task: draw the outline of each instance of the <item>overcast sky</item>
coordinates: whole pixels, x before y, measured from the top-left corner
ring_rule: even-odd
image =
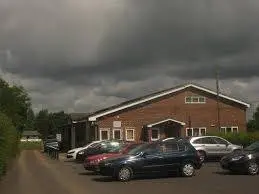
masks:
[[[219,64],[220,87],[223,92],[249,102],[259,101],[258,95],[259,91],[259,0],[127,0],[0,0],[0,68],[1,76],[12,83],[23,84],[30,94],[33,104],[34,110],[38,111],[42,108],[47,108],[53,111],[63,110],[67,112],[89,112],[115,104],[133,98],[190,81],[215,89],[215,64]]]

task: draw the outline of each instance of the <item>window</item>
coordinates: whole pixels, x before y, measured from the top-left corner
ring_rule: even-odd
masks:
[[[226,133],[238,133],[238,127],[236,126],[234,127],[221,127],[220,132],[225,134]]]
[[[232,127],[232,133],[238,133],[238,127]]]
[[[200,128],[200,134],[201,136],[205,136],[206,134],[206,128]]]
[[[205,103],[205,97],[199,97],[199,103]]]
[[[226,127],[221,127],[220,130],[221,133],[225,133],[226,129]]]
[[[122,138],[121,133],[121,129],[113,129],[113,139],[121,140]]]
[[[197,139],[193,141],[193,144],[202,144],[202,139],[204,138],[199,138],[201,139]]]
[[[170,153],[179,151],[179,149],[177,143],[168,143],[164,144],[160,147],[162,147],[162,152],[166,153]]]
[[[195,127],[197,128],[186,128],[186,136],[190,137],[191,136],[202,136],[206,135],[206,128],[204,127],[198,127],[200,128]]]
[[[226,129],[226,133],[231,133],[232,132],[232,128],[231,127],[227,127]]]
[[[216,144],[216,142],[213,138],[209,137],[204,137],[206,138],[202,138],[202,144]]]
[[[151,132],[151,140],[154,141],[159,139],[160,138],[159,129],[152,129]]]
[[[190,137],[191,135],[192,137],[192,129],[191,128],[187,128],[186,131],[186,136]]]
[[[100,140],[109,140],[110,138],[110,130],[108,129],[100,129]]]
[[[199,128],[193,128],[193,136],[199,136]]]
[[[188,103],[194,104],[205,103],[206,103],[206,98],[202,96],[187,96],[189,97],[185,97],[185,103],[189,104]]]
[[[135,134],[135,130],[133,129],[126,129],[126,141],[134,141],[135,140],[135,136],[134,138],[135,135],[134,132]]]
[[[192,98],[190,97],[186,97],[185,99],[185,103],[191,103],[192,102]]]
[[[192,99],[192,103],[198,103],[199,101],[199,97],[193,97]]]
[[[161,148],[160,150],[161,147],[157,144],[153,144],[155,145],[151,145],[147,147],[147,148],[143,150],[146,154],[150,155],[157,154],[161,154]]]
[[[221,138],[215,137],[213,139],[219,144],[227,144],[229,143],[225,140]]]

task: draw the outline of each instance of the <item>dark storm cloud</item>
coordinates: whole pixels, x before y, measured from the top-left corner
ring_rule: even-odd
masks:
[[[9,63],[5,70],[12,73],[19,74],[25,77],[38,77],[47,78],[57,81],[65,81],[71,84],[98,84],[100,79],[112,78],[116,80],[144,80],[156,74],[189,79],[206,78],[214,77],[214,63],[220,63],[222,77],[226,78],[258,76],[258,68],[259,58],[249,53],[257,53],[259,46],[259,28],[257,24],[259,17],[259,1],[223,0],[200,0],[196,1],[180,0],[173,1],[169,0],[144,0],[140,1],[134,0],[117,1],[113,0],[103,1],[99,4],[92,1],[79,1],[74,4],[72,0],[58,1],[0,0],[1,4],[0,9],[0,41],[1,49],[10,49],[15,57],[15,63]]]

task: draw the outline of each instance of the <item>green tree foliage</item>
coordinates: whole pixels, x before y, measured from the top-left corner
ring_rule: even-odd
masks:
[[[257,107],[256,111],[253,116],[253,119],[251,120],[247,123],[247,127],[248,131],[252,132],[255,131],[259,131],[259,107]]]
[[[27,119],[25,127],[25,130],[36,130],[35,127],[35,115],[32,109],[33,108],[29,108],[27,114]]]
[[[212,135],[219,136],[223,138],[228,140],[229,141],[234,144],[241,145],[245,147],[251,144],[256,141],[259,141],[259,131],[255,131],[257,132],[251,132],[245,133],[247,132],[236,133],[238,134],[232,133],[210,133],[206,135]]]
[[[57,132],[59,134],[58,127],[64,125],[68,123],[68,115],[62,111],[52,113],[45,109],[40,111],[39,112],[35,117],[35,127],[38,131],[44,137],[42,138],[46,138],[49,136],[55,136]]]
[[[19,139],[18,132],[12,123],[12,120],[8,118],[5,114],[1,113],[0,114],[0,178],[6,171],[7,165],[10,158],[12,158],[17,153],[18,149],[18,145]]]
[[[34,120],[36,130],[45,138],[49,135],[50,128],[49,119],[49,114],[47,109],[46,109],[39,111],[39,112],[35,117],[35,122]]]
[[[0,135],[0,176],[6,171],[7,165],[11,158],[17,154],[19,141],[20,136],[19,135],[21,131],[25,129],[26,126],[29,126],[27,117],[29,112],[31,115],[31,104],[29,96],[23,87],[14,85],[15,86],[11,86],[6,82],[0,78]]]
[[[30,99],[28,94],[22,86],[12,86],[8,85],[8,83],[1,79],[0,80],[0,109],[2,113],[9,117],[16,128],[22,131],[25,127],[27,122],[27,114],[31,107],[31,104]]]

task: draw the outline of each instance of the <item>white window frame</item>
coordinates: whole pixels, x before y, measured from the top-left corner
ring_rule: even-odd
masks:
[[[118,128],[114,128],[113,131],[113,139],[115,139],[115,131],[120,131],[120,138],[117,140],[122,140],[122,129]]]
[[[233,133],[233,129],[236,128],[237,129],[237,133],[239,133],[239,129],[238,126],[234,126],[228,127],[223,126],[223,127],[220,128],[224,130],[224,132],[222,133],[226,134],[227,133],[226,129],[227,131],[227,128],[231,128],[231,133]]]
[[[135,129],[133,128],[126,128],[125,133],[125,137],[126,141],[135,141]],[[129,139],[127,135],[127,131],[133,131],[133,139]]]
[[[185,104],[205,104],[206,102],[206,97],[202,96],[186,96],[185,99]],[[198,101],[199,102],[193,102],[193,98],[198,98]],[[187,102],[186,100],[187,98],[191,98],[191,102]],[[202,98],[205,100],[202,102],[201,103],[199,99]]]
[[[202,135],[201,134],[201,130],[204,129],[205,129],[205,136],[207,134],[207,130],[206,127],[193,127],[191,128],[186,128],[186,137],[188,137],[188,130],[191,129],[192,133],[191,137],[192,135],[193,137],[194,132],[193,134],[193,129],[197,129],[198,128],[199,130],[199,135],[197,136],[204,136]]]
[[[239,131],[238,126],[232,126],[232,132],[233,134],[233,129],[236,128],[237,129],[237,133],[239,133]]]
[[[151,128],[151,141],[155,141],[160,139],[160,129],[158,128]],[[153,130],[156,130],[158,133],[157,132],[158,136],[157,138],[152,138],[152,134]]]
[[[110,140],[110,128],[100,128],[99,131],[99,140]],[[107,131],[108,135],[108,139],[103,139],[102,136],[102,131]]]

